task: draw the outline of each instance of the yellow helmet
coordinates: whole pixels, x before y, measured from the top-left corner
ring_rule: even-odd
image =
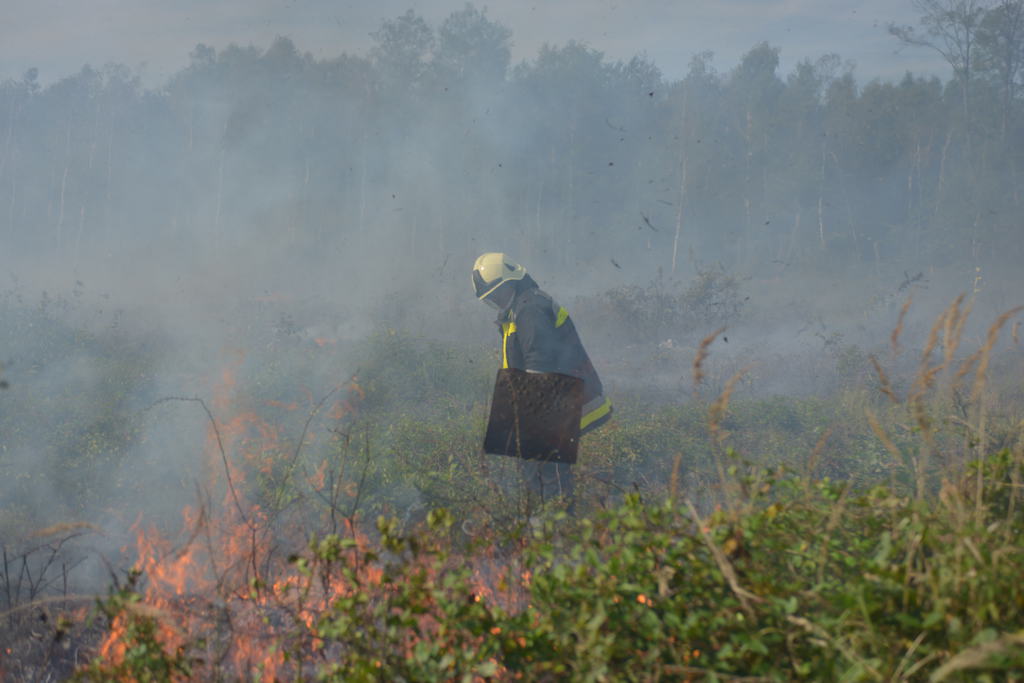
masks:
[[[524,267],[511,261],[502,253],[489,252],[481,255],[476,261],[473,267],[472,275],[475,291],[478,298],[483,300],[505,282],[523,279],[527,273]]]

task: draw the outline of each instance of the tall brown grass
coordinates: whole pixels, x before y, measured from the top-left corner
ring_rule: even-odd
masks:
[[[868,409],[866,415],[871,430],[896,460],[908,460],[912,463],[916,496],[920,499],[933,487],[933,459],[937,449],[935,418],[951,412],[960,412],[961,416],[943,418],[946,423],[954,423],[964,429],[964,439],[959,463],[949,448],[944,450],[939,476],[946,480],[972,456],[980,458],[986,455],[991,444],[988,434],[989,405],[990,397],[986,391],[991,361],[1002,330],[1010,320],[1024,309],[1022,305],[1004,312],[990,326],[980,348],[964,356],[960,353],[964,332],[974,303],[961,294],[935,318],[925,341],[906,398],[901,400],[894,388],[893,380],[875,356],[869,357],[879,381],[879,389],[894,407],[905,410],[919,436],[915,452],[904,453],[887,433],[877,414]],[[890,344],[895,354],[900,353],[899,340],[911,302],[909,298],[900,313],[897,324],[890,337]],[[979,511],[984,502],[983,477],[979,467],[973,493],[975,507]]]

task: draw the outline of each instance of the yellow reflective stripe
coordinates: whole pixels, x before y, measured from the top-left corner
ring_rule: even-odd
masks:
[[[608,414],[611,410],[612,406],[610,399],[606,398],[604,402],[599,407],[582,417],[580,425],[580,429],[583,430],[592,423]]]
[[[555,325],[556,328],[561,327],[569,317],[569,314],[566,308],[560,307],[557,314]]]
[[[503,369],[509,369],[508,358],[508,342],[510,335],[516,332],[517,328],[515,322],[507,322],[502,323],[503,337],[502,354],[503,352]]]

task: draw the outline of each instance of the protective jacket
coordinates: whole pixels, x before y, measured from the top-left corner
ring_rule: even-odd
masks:
[[[601,381],[581,342],[567,310],[540,289],[535,281],[528,275],[516,283],[516,293],[508,308],[500,312],[496,322],[501,332],[503,367],[536,372],[555,372],[583,379],[583,405],[580,428],[581,435],[599,427],[611,418],[612,408],[611,400],[604,396]]]

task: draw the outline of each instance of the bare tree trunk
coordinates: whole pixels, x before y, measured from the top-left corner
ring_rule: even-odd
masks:
[[[1013,192],[1013,198],[1014,206],[1020,206],[1020,183],[1018,180],[1018,175],[1017,162],[1015,158],[1012,158],[1010,164]]]
[[[439,203],[438,220],[438,242],[439,254],[442,258],[445,254],[446,248],[445,246],[446,240],[445,228],[446,218],[444,199]]]
[[[113,127],[111,127],[108,139],[105,182],[103,211],[101,223],[103,227],[103,246],[105,250],[109,242],[112,214],[110,209],[111,201],[112,173],[112,157],[113,135]]]
[[[357,226],[357,232],[362,235],[365,231],[366,197],[367,175],[367,154],[366,150],[367,144],[365,132],[362,137],[361,152],[361,162],[359,192],[359,208]]]
[[[736,263],[741,265],[743,254],[743,242],[750,229],[752,221],[752,203],[750,195],[752,180],[752,125],[753,121],[752,112],[748,109],[746,113],[745,142],[746,149],[745,158],[744,189],[744,196],[743,200],[745,212],[745,223],[744,230],[737,236],[736,245]]]
[[[83,232],[86,213],[86,209],[83,204],[80,208],[80,213],[78,226],[73,255],[73,271],[77,271],[79,259],[81,241]]]
[[[826,151],[824,146],[822,146],[819,180],[819,195],[817,205],[817,212],[819,232],[819,243],[822,251],[826,250],[827,247],[825,235],[824,216],[824,204],[823,195],[825,183],[826,157]]]
[[[906,201],[905,212],[909,218],[913,212],[914,173],[916,162],[915,164],[911,164],[907,171],[906,188]],[[920,146],[918,143],[915,155],[915,160],[920,154]]]
[[[17,179],[17,174],[13,173],[11,175],[11,187],[10,200],[8,210],[8,237],[13,243],[14,235],[14,220],[16,201]]]
[[[682,154],[682,173],[681,177],[675,231],[672,250],[671,271],[672,275],[676,274],[678,249],[683,221],[684,209],[686,201],[686,191],[688,175],[688,158],[684,151]]]
[[[673,241],[671,269],[671,274],[675,276],[677,265],[678,249],[687,195],[688,169],[687,142],[687,128],[689,121],[689,87],[683,89],[681,132],[680,163],[682,171],[680,181],[675,233]]]
[[[221,223],[224,173],[224,169],[226,153],[226,146],[221,145],[218,173],[218,179],[215,210],[214,237],[214,246],[215,250],[219,250],[221,243]]]
[[[8,128],[5,143],[4,159],[0,163],[0,177],[2,177],[2,172],[6,170],[10,162],[11,192],[8,210],[8,233],[9,239],[13,240],[14,232],[14,215],[17,181],[17,176],[12,159],[11,144],[13,137],[14,123],[16,115],[20,110],[20,106],[16,107],[14,102],[12,101],[8,119]]]
[[[410,248],[411,256],[415,257],[417,253],[416,248],[416,242],[417,232],[421,211],[417,205],[417,209],[413,215],[413,220],[410,232]]]
[[[58,253],[62,251],[63,241],[63,230],[65,210],[65,196],[71,160],[70,148],[71,146],[71,124],[69,120],[66,132],[65,165],[62,176],[59,197],[59,209],[57,225],[57,249]]]
[[[779,260],[783,261],[783,268],[787,267],[788,263],[793,259],[800,239],[800,234],[802,219],[802,207],[798,201],[796,215],[795,213],[793,228],[791,233],[788,247],[786,251],[785,255],[781,256]]]
[[[962,90],[962,101],[964,120],[964,137],[968,164],[973,163],[971,126],[971,122],[969,104],[970,66],[968,61],[968,65],[965,69],[965,75],[963,79]]]
[[[296,227],[296,233],[299,228],[303,229],[309,234],[307,203],[309,202],[309,195],[308,188],[311,177],[311,171],[309,159],[305,156],[304,161],[304,175],[302,185],[300,189],[298,203],[295,210],[295,218],[292,220]],[[322,232],[318,224],[313,234],[318,245],[322,237]],[[294,245],[298,234],[293,234],[292,240]]]
[[[16,115],[20,110],[20,106],[16,106],[16,98],[12,98],[8,116],[8,122],[7,133],[5,139],[3,159],[0,162],[0,175],[5,170],[11,156],[11,143],[13,138],[14,122]]]
[[[568,181],[566,205],[567,209],[560,232],[563,236],[561,243],[561,263],[566,266],[570,260],[570,253],[575,231],[575,215],[576,211],[575,202],[575,161],[576,155],[575,138],[577,122],[575,112],[570,125]]]
[[[827,247],[825,237],[823,202],[823,197],[819,194],[817,205],[817,212],[819,232],[819,245],[822,251],[825,251]]]
[[[916,140],[914,162],[908,177],[908,205],[907,212],[913,223],[914,248],[916,253],[921,253],[922,223],[920,214],[922,205],[921,182],[914,183],[914,175],[920,178],[922,165],[922,150],[920,140]]]
[[[545,178],[543,173],[538,173],[538,183],[535,208],[534,233],[534,244],[542,243],[542,205],[544,196],[545,184]]]
[[[940,159],[939,172],[934,208],[934,213],[937,217],[944,187],[945,179],[945,171],[948,152],[952,138],[952,128],[950,127],[947,132]]]
[[[94,123],[91,140],[90,141],[87,168],[91,171],[93,168],[94,159],[97,146],[99,127],[100,113],[101,107],[99,102],[97,102],[94,114]]]

